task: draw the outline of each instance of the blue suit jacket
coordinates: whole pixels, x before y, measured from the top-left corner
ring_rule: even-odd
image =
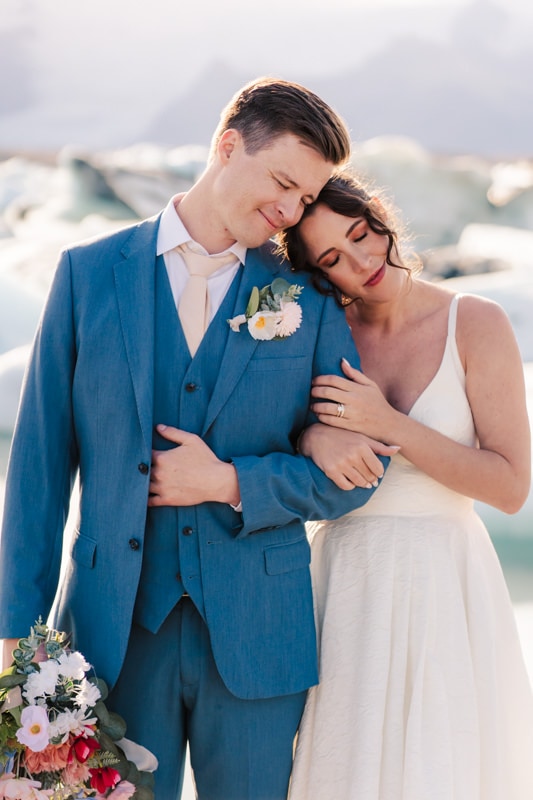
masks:
[[[8,471],[0,561],[0,636],[24,636],[39,614],[48,615],[55,599],[57,626],[72,632],[74,642],[105,680],[114,684],[124,659],[140,573],[149,479],[144,466],[151,462],[153,411],[154,271],[158,217],[63,252],[37,334],[23,392]],[[294,454],[292,442],[309,419],[308,407],[311,378],[320,373],[339,373],[342,355],[358,366],[358,358],[341,310],[307,285],[306,275],[293,280],[306,286],[300,298],[304,318],[300,329],[285,340],[258,342],[244,329],[229,336],[202,434],[220,458],[234,461],[238,474],[244,512],[234,525],[235,513],[221,504],[209,503],[196,507],[205,613],[217,666],[228,688],[239,697],[265,697],[300,691],[317,681],[316,649],[305,520],[336,517],[367,501],[373,490],[340,491],[310,460]],[[252,287],[269,284],[281,268],[268,245],[248,253],[234,313],[244,313]],[[72,485],[78,470],[80,482],[80,519],[72,543],[64,579],[58,589],[63,536]]]

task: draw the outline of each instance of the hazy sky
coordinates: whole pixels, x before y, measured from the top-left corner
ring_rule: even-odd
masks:
[[[93,0],[87,3],[69,0],[0,0],[0,30],[19,25],[27,26],[28,57],[35,60],[42,87],[53,91],[54,84],[60,92],[69,79],[83,91],[108,92],[112,89],[105,77],[118,70],[131,79],[132,94],[135,86],[151,91],[147,103],[168,91],[170,83],[179,91],[207,64],[218,58],[233,67],[251,68],[257,73],[331,73],[350,66],[372,52],[378,51],[391,36],[406,33],[435,36],[444,35],[455,12],[472,4],[472,0],[274,0],[261,4],[246,0]],[[481,7],[490,1],[508,8],[528,7],[530,0],[474,0],[474,4]],[[163,85],[153,85],[153,77],[162,75]]]
[[[86,4],[76,0],[0,0],[0,33],[14,49],[19,69],[4,65],[2,79],[14,82],[13,92],[22,94],[29,86],[45,117],[86,119],[92,125],[92,109],[108,105],[123,114],[125,120],[144,114],[147,121],[163,106],[177,99],[212,62],[224,63],[247,80],[265,73],[306,83],[318,75],[334,77],[387,47],[392,38],[412,36],[444,41],[466,13],[475,19],[474,30],[482,29],[487,19],[494,19],[494,9],[505,9],[505,32],[495,31],[496,47],[531,47],[533,36],[533,3],[529,0],[270,0],[262,5],[250,0],[92,0]],[[32,122],[23,111],[11,124],[22,136]],[[0,52],[0,65],[8,58]]]

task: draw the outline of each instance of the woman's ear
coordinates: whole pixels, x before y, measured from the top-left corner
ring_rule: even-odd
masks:
[[[381,218],[386,218],[386,210],[382,202],[378,196],[373,195],[370,198],[369,204],[372,208],[374,210],[378,213]]]

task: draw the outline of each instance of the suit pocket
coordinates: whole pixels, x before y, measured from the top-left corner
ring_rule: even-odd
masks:
[[[94,568],[96,549],[96,541],[84,535],[79,530],[75,530],[73,538],[73,542],[71,552],[72,558],[78,563],[89,568]]]
[[[265,562],[265,567],[267,574],[272,575],[281,574],[308,567],[310,563],[310,548],[307,538],[304,537],[292,543],[269,546],[264,550]]]
[[[310,362],[308,356],[280,357],[275,355],[261,356],[256,354],[249,362],[247,369],[250,371],[271,371],[294,370],[299,370],[308,367]]]

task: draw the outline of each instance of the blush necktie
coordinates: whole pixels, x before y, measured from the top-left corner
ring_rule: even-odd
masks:
[[[190,352],[193,358],[197,350],[210,321],[210,304],[207,278],[223,266],[236,260],[236,256],[232,253],[220,255],[205,255],[195,251],[187,243],[180,245],[176,249],[182,257],[189,272],[189,277],[178,304],[178,313]]]

